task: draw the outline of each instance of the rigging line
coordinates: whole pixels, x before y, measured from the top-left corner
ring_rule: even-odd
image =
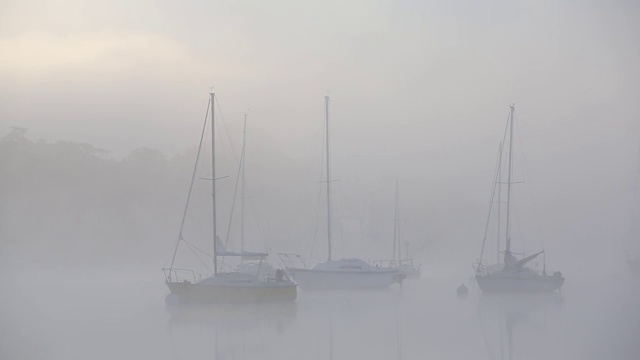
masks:
[[[515,225],[515,229],[516,229],[515,233],[520,235],[520,236],[521,249],[520,250],[524,258],[525,255],[526,257],[526,243],[524,240],[525,235],[524,235],[526,232],[524,228],[521,223],[521,220],[522,216],[518,215],[519,211],[518,207],[514,206],[513,205],[512,210],[514,214],[512,217],[513,218],[513,222]]]
[[[640,148],[639,146],[638,153],[638,154],[636,162],[636,169],[640,175]]]
[[[503,145],[502,142],[499,146],[498,154],[496,162],[497,162],[496,167],[497,170],[495,172],[492,186],[490,206],[485,226],[485,230],[483,239],[482,246],[479,263],[477,269],[477,273],[479,273],[482,265],[482,260],[483,258],[485,245],[486,241],[492,213],[493,207],[493,199],[494,199],[497,186],[498,171],[500,168],[499,164],[502,156]]]
[[[630,253],[636,248],[631,248],[634,242],[633,240],[634,230],[638,229],[637,222],[633,220],[639,215],[640,211],[640,204],[638,200],[640,197],[640,147],[638,153],[636,164],[636,168],[637,172],[633,178],[633,197],[631,207],[631,213],[629,221],[629,225],[627,237],[627,247],[626,251],[628,256],[632,256],[634,254]]]
[[[240,173],[242,169],[243,163],[243,154],[241,156],[238,167],[238,171],[235,184],[232,205],[230,212],[229,220],[228,224],[226,237],[224,245],[226,250],[228,245],[233,217],[235,210],[238,188],[240,180]],[[224,255],[221,260],[224,262]]]
[[[224,130],[230,145],[231,145],[231,151],[235,161],[238,161],[238,157],[235,151],[235,148],[231,137],[225,120],[224,117],[221,106],[218,100],[218,96],[216,96],[215,99],[216,103],[218,106],[218,113],[219,111],[221,117],[221,121],[223,125]]]
[[[477,271],[478,273],[482,265],[482,261],[488,232],[489,225],[493,208],[493,202],[497,185],[496,183],[499,175],[498,171],[501,171],[501,166],[503,151],[504,144],[506,139],[508,126],[510,118],[510,114],[507,120],[507,125],[505,128],[502,141],[499,146],[499,150],[497,162],[496,167],[496,171],[494,176],[491,194],[490,201],[489,200],[490,206],[486,224],[485,229],[482,245],[480,258],[478,264]],[[500,231],[500,229],[497,230]]]
[[[172,258],[171,262],[170,269],[172,269],[175,262],[175,258],[177,254],[179,243],[183,239],[182,234],[190,200],[196,173],[201,151],[207,123],[208,113],[211,105],[211,101],[209,99],[206,111],[203,124],[203,129],[201,134],[200,141],[192,175],[185,207],[182,218],[178,237]],[[169,274],[169,279],[171,276]]]
[[[529,195],[531,202],[533,206],[533,215],[535,223],[536,231],[538,235],[542,240],[542,246],[544,249],[544,239],[546,238],[542,232],[540,224],[540,218],[538,210],[538,205],[535,200],[534,193],[533,185],[531,180],[528,181],[530,182],[526,185],[529,187]],[[523,160],[522,162],[522,166],[524,169],[526,179],[530,179],[529,171],[527,165],[526,153],[525,148],[524,142],[519,128],[515,128],[516,134],[518,138],[520,145],[521,155]],[[524,247],[524,241],[523,243],[523,249]]]
[[[638,155],[636,163],[636,169],[640,174],[640,146],[639,148]]]
[[[225,130],[218,120],[215,125],[216,127],[216,133],[219,141],[220,141],[216,147],[216,153],[224,166],[223,167],[226,172],[226,168],[233,168],[233,164],[236,159],[232,148],[232,154],[230,154],[234,156],[229,156],[229,151],[225,145],[222,140],[225,140],[221,130]]]
[[[259,216],[258,215],[259,211],[257,206],[254,201],[253,197],[246,197],[246,187],[244,181],[244,175],[242,182],[245,187],[244,194],[245,199],[249,204],[249,208],[258,229],[259,235],[261,236],[263,244],[268,252],[266,253],[271,253],[271,249],[268,239],[272,237],[268,227],[264,225]],[[243,166],[243,171],[246,171],[246,162],[244,149],[241,155],[241,159]]]
[[[268,253],[271,253],[271,248],[268,240],[271,236],[269,229],[262,223],[258,214],[258,210],[253,198],[246,196],[245,176],[243,175],[242,178],[242,184],[244,188],[243,193],[243,197],[249,204],[249,208],[258,229],[258,232],[262,239],[263,244]],[[245,147],[245,143],[243,140],[243,150],[241,154],[241,158],[243,174],[246,171]]]
[[[272,236],[270,232],[266,226],[264,226],[258,215],[257,207],[251,198],[246,199],[249,203],[249,208],[257,227],[260,236],[263,240],[263,244],[267,250],[268,253],[271,253],[271,248],[269,244],[268,239]]]
[[[213,256],[205,251],[196,246],[192,243],[186,240],[183,240],[187,245],[192,247],[193,248],[197,250],[203,254],[211,258],[213,258]]]
[[[221,106],[217,96],[215,99],[221,117],[221,121],[229,142],[231,146],[231,152],[235,160],[240,162],[239,169],[238,171],[240,171],[244,158],[243,154],[240,155],[240,159],[238,161],[238,157],[235,151],[235,147],[229,132],[226,121],[225,121]],[[230,229],[235,206],[237,189],[238,187],[238,182],[236,182],[234,192],[233,203],[230,216],[229,225],[227,231],[227,237],[225,241],[225,248],[228,244],[230,233]],[[249,197],[249,204],[252,212],[253,212],[257,222],[258,222],[257,217],[255,214],[256,211],[252,201]],[[261,227],[260,225],[257,226]]]
[[[225,267],[231,271],[229,272],[232,272],[236,270],[237,269],[235,269],[231,266],[222,262],[221,264],[224,270]]]
[[[246,199],[249,203],[249,208],[258,229],[258,233],[263,240],[263,244],[268,253],[271,253],[271,248],[268,241],[268,238],[271,237],[271,233],[269,232],[267,227],[264,226],[260,220],[258,215],[258,211],[256,210],[257,206],[253,203],[251,197]]]
[[[217,136],[220,141],[220,145],[216,146],[217,151],[220,155],[224,168],[233,168],[233,162],[238,160],[235,150],[233,142],[228,129],[226,121],[223,114],[222,109],[217,96],[213,99],[218,107],[217,109],[216,109],[220,116],[219,120],[215,122]],[[223,129],[230,148],[231,156],[229,156],[229,148],[228,150],[224,143],[225,137],[221,134]],[[211,140],[214,141],[215,139]]]
[[[339,216],[337,217],[337,221],[340,232],[340,250],[344,253],[347,246],[345,241],[344,238],[344,224],[343,217],[342,213],[339,212]],[[340,208],[337,209],[340,211]],[[340,203],[337,204],[340,205]]]
[[[249,208],[256,224],[259,232],[263,240],[263,244],[267,250],[268,253],[271,253],[271,249],[267,239],[271,237],[271,233],[268,231],[268,227],[264,226],[260,220],[257,214],[258,213],[257,208],[252,201],[254,201],[250,198],[248,198]],[[265,232],[265,227],[267,229]]]
[[[269,253],[271,252],[270,247],[266,238],[270,236],[268,231],[264,232],[264,227],[261,223],[257,214],[258,212],[257,207],[253,201],[252,197],[246,197],[246,187],[244,181],[245,176],[243,174],[242,179],[242,184],[245,189],[243,192],[243,199],[248,201],[250,210],[253,216],[258,228],[258,230],[263,240],[263,244]],[[246,164],[245,153],[246,141],[243,141],[243,149],[240,155],[238,179],[240,179],[240,171],[246,171]],[[234,191],[234,205],[236,200],[235,189]],[[236,190],[238,186],[236,182]],[[233,214],[233,208],[232,211]]]
[[[194,255],[200,262],[209,272],[210,273],[212,273],[212,270],[207,266],[206,262],[203,261],[194,250],[191,246],[192,246],[191,244],[187,243],[188,244],[188,248],[191,250]]]
[[[203,196],[204,191],[201,186],[196,185],[195,192],[194,197],[195,195],[194,201],[196,201],[195,207],[197,211],[197,216],[193,217],[197,223],[197,238],[202,239],[206,238],[204,234],[209,230],[209,222],[203,222],[203,218],[205,213],[209,210],[205,203],[210,197],[210,192]],[[208,146],[208,139],[209,135],[207,130],[203,141],[203,146]],[[202,166],[198,170],[199,177],[201,177],[204,170]],[[209,241],[207,241],[207,245],[211,245]],[[206,152],[203,156],[207,156]],[[210,249],[213,251],[213,248]]]
[[[257,205],[253,201],[251,197],[246,198],[249,204],[249,208],[258,229],[259,235],[263,238],[263,244],[270,254],[271,250],[267,240],[264,240],[266,237],[270,237],[269,231],[265,231],[265,226],[262,224],[258,215]],[[241,153],[241,161],[245,162],[243,156]]]
[[[341,148],[338,149],[338,153],[347,154],[346,160],[351,165],[347,167],[353,174],[355,180],[356,190],[352,192],[355,194],[356,212],[358,219],[359,226],[358,228],[360,241],[363,245],[366,241],[365,237],[364,224],[362,213],[362,203],[361,199],[363,198],[362,194],[364,187],[361,182],[356,162],[352,160],[356,157],[348,147],[341,146],[341,143],[333,141],[333,146],[335,149],[336,145]],[[334,196],[335,201],[338,206],[338,212],[343,207],[342,196]],[[334,125],[338,130],[339,133],[342,123],[333,121]],[[340,118],[335,116],[335,106],[331,110],[331,115],[333,119]],[[345,183],[343,189],[345,189],[347,185]],[[340,189],[336,189],[339,195]],[[344,243],[340,246],[344,247]]]
[[[314,235],[312,241],[311,248],[309,256],[309,260],[310,262],[313,255],[313,254],[318,235],[319,229],[319,218],[321,210],[320,201],[321,203],[322,190],[320,186],[318,189],[317,201],[316,202],[318,206],[317,207],[315,224]]]

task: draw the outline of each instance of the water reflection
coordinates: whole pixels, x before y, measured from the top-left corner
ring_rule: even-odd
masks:
[[[237,304],[201,305],[167,305],[166,310],[169,315],[169,326],[173,327],[195,325],[206,327],[217,327],[229,329],[241,330],[259,327],[276,328],[282,330],[296,319],[297,305],[295,302],[284,302],[282,303]]]
[[[557,317],[563,307],[564,299],[560,293],[525,294],[482,294],[478,301],[478,316],[481,327],[486,349],[489,359],[496,359],[507,360],[529,358],[549,357],[551,347],[554,326],[548,323]]]
[[[68,276],[53,272],[32,274],[5,281],[8,296],[0,299],[3,311],[0,315],[0,358],[95,359],[125,359],[140,358],[193,360],[202,359],[372,359],[528,359],[638,359],[640,331],[640,288],[625,276],[605,276],[580,283],[576,281],[568,283],[561,294],[502,296],[484,296],[473,283],[466,282],[469,290],[467,299],[458,299],[456,289],[461,283],[452,279],[422,279],[404,284],[402,290],[394,288],[379,292],[347,292],[325,293],[302,292],[295,303],[167,308],[163,302],[167,289],[150,274],[130,279],[119,273],[91,273]]]
[[[260,359],[269,354],[275,348],[281,346],[295,321],[297,313],[297,306],[295,302],[286,302],[282,303],[197,305],[167,305],[166,310],[169,315],[168,330],[174,351],[175,359],[185,359],[210,358],[213,353],[215,359]]]
[[[173,359],[198,359],[202,358],[227,359],[295,359],[304,354],[305,359],[329,359],[374,358],[401,359],[401,331],[400,308],[402,297],[398,291],[382,291],[378,292],[361,292],[305,293],[294,303],[235,304],[208,306],[167,306],[166,311],[169,316],[168,331],[174,351]]]

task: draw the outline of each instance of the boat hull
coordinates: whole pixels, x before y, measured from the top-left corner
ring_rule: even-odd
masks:
[[[297,289],[295,284],[278,284],[258,286],[233,286],[213,284],[205,284],[185,282],[166,282],[167,285],[172,295],[176,296],[181,304],[188,303],[210,304],[225,303],[250,303],[265,302],[294,301],[297,296]]]
[[[551,292],[560,289],[564,282],[564,278],[560,276],[536,275],[538,276],[518,276],[518,274],[511,274],[497,273],[499,274],[481,275],[477,275],[476,280],[481,290],[486,293],[538,293]]]
[[[309,269],[290,268],[286,270],[294,279],[299,287],[305,290],[352,290],[381,289],[386,288],[396,283],[401,283],[405,276],[404,274],[396,270],[362,271],[336,271]]]

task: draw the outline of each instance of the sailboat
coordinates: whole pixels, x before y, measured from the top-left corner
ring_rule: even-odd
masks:
[[[289,254],[280,254],[282,259],[286,266],[286,271],[291,274],[298,285],[304,290],[341,290],[374,289],[386,288],[395,283],[400,283],[405,276],[397,269],[376,267],[361,259],[355,258],[345,258],[338,260],[332,260],[332,229],[331,188],[330,163],[329,120],[330,98],[325,95],[325,116],[326,148],[326,193],[327,215],[327,260],[316,265],[312,268],[300,267],[298,262],[291,262]]]
[[[297,293],[297,286],[285,276],[284,271],[280,271],[274,278],[262,279],[255,275],[236,272],[220,272],[218,257],[223,256],[242,256],[248,254],[227,252],[221,245],[218,235],[216,207],[216,179],[215,132],[215,114],[214,110],[215,94],[210,92],[210,99],[211,119],[210,123],[211,131],[212,185],[213,256],[213,275],[200,280],[196,281],[194,272],[189,270],[192,275],[190,279],[180,279],[178,275],[183,269],[174,268],[177,251],[180,244],[184,242],[183,231],[192,191],[205,131],[203,127],[200,143],[178,237],[174,251],[170,267],[165,269],[165,282],[170,291],[166,302],[179,304],[192,303],[230,303],[276,301],[292,301],[296,299]]]
[[[491,266],[484,265],[482,261],[489,223],[493,204],[490,208],[480,259],[476,269],[476,280],[481,290],[486,293],[517,293],[548,292],[559,290],[565,281],[560,272],[555,272],[549,276],[546,271],[546,259],[541,273],[524,266],[529,262],[545,252],[544,250],[518,260],[512,252],[511,247],[511,201],[513,150],[513,128],[515,107],[511,104],[507,128],[509,135],[508,170],[506,212],[506,245],[504,253],[503,263],[499,263]],[[501,144],[495,180],[499,178],[501,170],[501,161],[503,148]],[[500,185],[501,181],[494,181],[491,202],[493,202],[496,191],[496,185]],[[502,204],[498,202],[498,209]],[[498,187],[499,194],[501,189]]]
[[[414,265],[413,259],[409,257],[409,243],[405,242],[406,252],[406,257],[402,258],[400,234],[400,216],[399,193],[399,188],[398,181],[396,178],[395,197],[395,210],[394,223],[393,246],[393,256],[391,260],[377,260],[372,263],[380,267],[393,268],[397,269],[404,274],[406,278],[419,278],[421,273],[421,269],[420,265]]]

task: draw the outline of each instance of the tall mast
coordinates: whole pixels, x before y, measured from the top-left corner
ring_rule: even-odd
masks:
[[[515,108],[513,104],[510,105],[509,136],[509,150],[508,169],[507,192],[507,206],[506,229],[506,238],[505,261],[505,265],[510,257],[511,253],[511,231],[510,216],[511,194],[512,180],[511,182],[512,172],[512,166],[513,134],[514,112]]]
[[[214,109],[215,99],[215,94],[210,92],[211,110],[211,135],[212,157],[212,210],[213,232],[213,248],[214,274],[218,274],[217,257],[217,233],[216,210],[216,177],[215,154],[215,113]]]
[[[244,252],[244,233],[245,211],[245,175],[246,153],[246,126],[247,114],[244,114],[243,140],[242,152],[241,155],[242,167],[241,180],[242,184],[241,191],[241,232],[240,236],[241,244],[241,253]],[[241,261],[242,263],[242,256]]]
[[[497,187],[498,193],[498,207],[497,212],[498,212],[497,216],[498,220],[497,245],[497,263],[500,264],[500,255],[501,233],[501,205],[502,207],[501,199],[501,195],[502,169],[501,171],[502,165],[502,160],[503,143],[500,143],[499,148],[498,161],[498,177],[497,181],[498,181]]]
[[[326,140],[326,182],[327,204],[327,229],[328,251],[328,261],[331,261],[331,203],[330,180],[330,157],[329,126],[329,122],[330,116],[329,111],[330,107],[329,106],[330,100],[329,96],[325,96],[325,108]]]

